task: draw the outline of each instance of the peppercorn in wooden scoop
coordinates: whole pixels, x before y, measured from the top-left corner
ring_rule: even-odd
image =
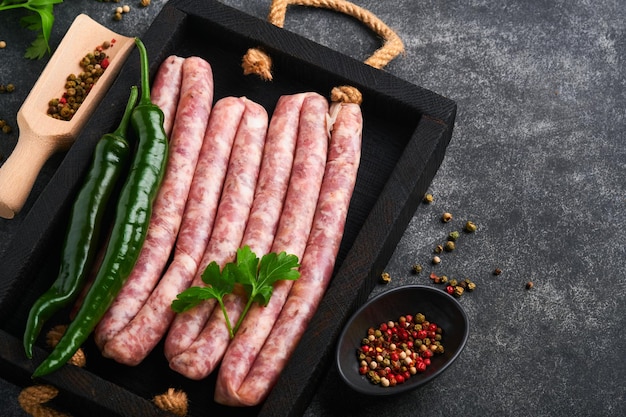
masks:
[[[50,156],[59,151],[66,150],[70,147],[114,80],[134,45],[134,38],[122,36],[101,25],[85,14],[77,16],[48,63],[17,114],[19,137],[17,144],[11,155],[0,168],[0,217],[11,219],[21,210],[29,195],[41,169]],[[53,117],[49,114],[50,100],[59,99],[62,104],[75,101],[71,96],[77,92],[75,88],[69,95],[65,85],[71,74],[79,74],[85,70],[80,64],[87,55],[101,48],[107,56],[106,62],[97,64],[98,70],[104,69],[91,87],[89,82],[84,99],[69,120]],[[69,108],[62,111],[67,114]]]

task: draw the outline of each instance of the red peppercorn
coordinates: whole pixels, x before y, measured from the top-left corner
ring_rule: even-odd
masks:
[[[454,294],[454,287],[450,285],[449,285],[447,286],[446,287],[446,292],[451,295]]]
[[[437,330],[437,325],[435,323],[431,323],[430,325],[429,323],[428,329],[429,331],[434,332]]]
[[[427,366],[423,361],[421,362],[417,362],[416,365],[416,370],[419,372],[424,372],[426,370]]]
[[[427,337],[427,333],[426,330],[419,330],[417,333],[417,338],[422,340],[426,338]]]
[[[100,65],[103,69],[107,69],[110,63],[108,58],[104,58],[101,62]]]

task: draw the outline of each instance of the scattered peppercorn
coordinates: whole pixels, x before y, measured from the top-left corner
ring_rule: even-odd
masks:
[[[436,254],[442,253],[444,248],[443,249],[443,245],[439,244],[435,247],[434,252],[434,253],[438,253]]]
[[[447,241],[445,245],[444,249],[449,252],[453,251],[456,247],[454,241]]]
[[[356,352],[359,365],[359,373],[366,376],[372,383],[384,387],[392,387],[405,382],[414,375],[424,372],[431,363],[431,358],[436,354],[441,354],[445,352],[444,346],[441,342],[443,331],[436,323],[428,321],[422,313],[418,313],[414,316],[409,314],[402,316],[396,321],[383,322],[376,328],[370,327]]]
[[[381,281],[386,284],[387,282],[388,284],[391,280],[391,277],[389,273],[387,272],[383,272],[381,275]]]
[[[144,7],[150,6],[151,2],[150,0],[141,0],[140,5]]]
[[[476,231],[477,229],[477,225],[471,221],[467,221],[465,225],[465,231],[471,233]]]
[[[532,289],[534,286],[533,282],[531,281],[530,281],[526,283],[526,289]]]
[[[434,256],[432,259],[432,263],[436,265],[440,263],[441,262],[441,258],[438,256]]]
[[[1,42],[0,40],[0,49],[2,49],[6,48],[7,44],[6,45],[6,41],[2,40]]]
[[[418,274],[422,272],[422,268],[423,269],[421,264],[415,264],[414,266],[413,264],[412,271],[417,274]]]
[[[499,268],[496,268],[493,272],[494,276],[495,274],[496,276],[501,274],[502,272],[503,271]]]
[[[460,233],[457,231],[453,231],[449,233],[448,238],[449,241],[457,241],[460,236]]]
[[[11,126],[5,123],[2,127],[2,132],[6,134],[8,134],[12,132]]]
[[[429,204],[433,202],[434,200],[434,198],[432,194],[426,194],[423,199],[424,203]]]
[[[14,84],[10,83],[6,85],[2,84],[0,84],[0,93],[10,93],[14,92],[15,88]]]
[[[452,220],[453,217],[451,213],[447,212],[444,212],[442,216],[442,220],[445,224],[446,223]]]
[[[464,288],[462,286],[458,285],[454,287],[454,296],[459,297],[461,297],[462,296],[464,292]]]

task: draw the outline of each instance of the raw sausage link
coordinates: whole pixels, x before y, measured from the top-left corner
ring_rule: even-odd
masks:
[[[172,300],[189,286],[197,271],[208,243],[215,219],[234,139],[245,108],[245,103],[243,99],[232,97],[226,97],[217,101],[211,111],[200,154],[192,182],[172,261],[159,283],[135,318],[121,331],[105,344],[102,355],[128,365],[137,365],[148,355],[165,334],[175,315],[170,307]]]
[[[171,55],[162,62],[155,76],[151,92],[151,99],[153,103],[161,108],[164,114],[164,119],[163,126],[168,137],[170,137],[175,117],[179,99],[182,79],[182,66],[184,58],[175,55]]]
[[[301,112],[299,134],[292,176],[279,227],[272,249],[275,252],[285,251],[295,255],[301,260],[311,228],[327,157],[328,137],[326,119],[328,112],[328,103],[322,96],[316,95],[306,99]],[[293,281],[279,281],[275,285],[272,297],[266,307],[253,305],[227,350],[224,356],[218,376],[218,391],[216,398],[236,398],[238,390],[252,366],[282,308]]]
[[[247,244],[255,254],[260,257],[270,251],[279,220],[291,173],[298,130],[299,113],[307,93],[279,97],[269,125],[261,168],[253,204],[242,242],[242,246]],[[222,310],[215,307],[202,332],[189,348],[172,360],[172,364],[176,363],[177,371],[192,379],[201,379],[209,375],[221,359],[230,341],[230,337]],[[247,300],[246,294],[234,293],[224,296],[224,305],[232,325],[237,322]]]
[[[360,159],[362,124],[361,108],[355,104],[336,104],[342,106],[334,124],[327,165],[313,226],[300,267],[301,277],[294,283],[287,300],[266,342],[242,385],[237,392],[237,397],[224,397],[220,386],[224,377],[229,371],[230,364],[222,364],[216,392],[216,401],[230,405],[256,405],[263,401],[272,389],[307,327],[331,279],[336,258],[342,238],[350,201],[355,184]]]
[[[192,283],[193,286],[205,286],[200,276],[207,264],[214,261],[221,267],[233,259],[240,245],[251,207],[258,177],[268,123],[268,115],[263,107],[245,98],[246,108],[233,147],[230,159],[228,176],[224,186],[218,210],[218,220],[214,226],[207,250],[202,259],[199,270]],[[171,360],[190,346],[200,333],[215,304],[215,300],[208,300],[185,312],[177,314],[170,327],[165,342],[165,354],[172,368],[176,370]]]
[[[144,244],[138,259],[130,275],[113,303],[95,329],[95,342],[101,349],[108,340],[130,322],[146,301],[162,274],[169,257],[179,231],[190,187],[202,144],[210,113],[213,99],[213,78],[211,65],[203,59],[198,57],[185,58],[182,67],[182,81],[180,91],[180,96],[170,142],[168,160],[163,180],[153,205],[153,211]]]

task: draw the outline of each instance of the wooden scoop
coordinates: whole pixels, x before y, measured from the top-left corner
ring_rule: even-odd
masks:
[[[69,148],[111,85],[134,45],[134,38],[121,36],[101,25],[86,15],[82,14],[75,19],[17,114],[17,119],[20,135],[15,148],[10,156],[0,168],[0,217],[11,219],[22,208],[42,167],[52,154]],[[110,63],[70,121],[54,119],[47,114],[49,100],[60,97],[65,93],[65,82],[68,75],[79,74],[82,70],[79,64],[82,58],[107,40],[112,45],[106,50]]]

